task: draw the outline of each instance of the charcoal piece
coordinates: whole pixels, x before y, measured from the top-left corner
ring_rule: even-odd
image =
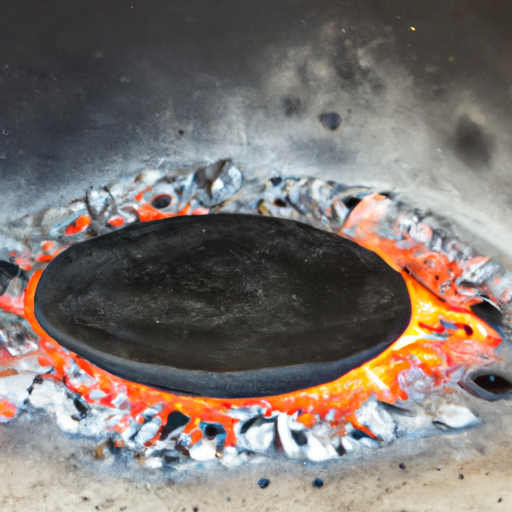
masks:
[[[330,113],[325,113],[321,114],[319,118],[324,127],[332,131],[336,130],[341,124],[341,118],[338,113],[332,112],[328,112]]]
[[[162,194],[152,199],[151,206],[152,206],[157,209],[163,209],[167,207],[171,204],[172,200],[171,196],[164,194]]]
[[[471,306],[471,311],[477,316],[489,325],[495,330],[500,331],[503,325],[503,315],[501,311],[495,306],[486,301]]]
[[[85,402],[83,398],[79,396],[77,396],[73,399],[73,403],[77,410],[78,414],[72,416],[72,418],[76,420],[76,421],[80,421],[84,419],[87,415],[89,411],[89,405]]]
[[[264,489],[268,487],[270,483],[270,480],[267,478],[262,478],[258,480],[258,486],[262,489]]]
[[[223,426],[219,424],[206,424],[203,428],[203,437],[209,440],[213,440],[214,439],[219,435],[225,434],[225,430]]]
[[[323,480],[320,478],[315,478],[312,483],[312,487],[317,488],[319,488],[323,486],[324,484]]]
[[[307,437],[305,433],[301,431],[291,430],[290,432],[293,439],[298,446],[303,446],[307,444],[308,442]]]
[[[220,214],[203,216],[179,217],[134,225],[73,245],[53,259],[43,273],[35,294],[35,314],[43,329],[63,346],[110,372],[133,381],[185,394],[229,398],[277,395],[332,381],[379,354],[402,334],[410,319],[410,301],[403,277],[374,253],[346,239],[294,221],[250,215]]]
[[[0,260],[0,295],[2,295],[7,289],[11,280],[21,275],[21,271],[19,267],[15,264],[2,260]]]
[[[179,411],[175,410],[168,415],[166,424],[163,427],[161,431],[160,439],[164,440],[173,432],[181,427],[184,427],[190,420],[190,418]]]

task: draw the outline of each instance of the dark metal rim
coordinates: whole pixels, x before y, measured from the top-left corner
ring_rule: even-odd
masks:
[[[219,373],[191,370],[184,370],[167,366],[135,362],[111,355],[107,356],[102,352],[61,333],[54,333],[43,322],[41,326],[53,339],[57,338],[60,345],[88,361],[95,360],[95,365],[123,379],[178,394],[216,398],[259,398],[297,392],[334,381],[377,356],[390,346],[396,339],[340,361],[304,364],[291,366],[234,372],[225,372]],[[265,384],[269,380],[271,384],[272,391],[265,389]],[[187,390],[192,388],[196,389],[195,394]]]

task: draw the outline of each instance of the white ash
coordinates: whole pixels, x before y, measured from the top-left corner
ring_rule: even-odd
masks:
[[[449,429],[466,429],[477,425],[480,423],[480,419],[475,416],[468,408],[453,404],[444,403],[436,410],[436,416],[433,423],[437,426],[443,426]]]
[[[379,441],[386,443],[390,443],[396,439],[396,425],[392,418],[385,408],[378,403],[376,399],[372,397],[364,403],[362,407],[356,412],[356,417],[359,423],[363,425],[378,437]]]
[[[191,458],[195,460],[200,461],[212,460],[216,458],[217,448],[215,440],[203,439],[197,443],[190,448],[189,453]]]
[[[142,426],[137,434],[134,439],[134,442],[136,445],[143,446],[149,441],[150,441],[156,437],[162,425],[162,422],[159,416],[156,416]]]
[[[0,399],[6,399],[18,408],[23,410],[25,407],[25,403],[28,398],[29,394],[28,390],[37,376],[37,374],[32,372],[20,372],[20,373],[1,378],[0,379]]]
[[[275,450],[276,434],[276,425],[274,420],[264,418],[256,415],[255,417],[243,423],[241,422],[236,425],[236,430],[237,440],[241,449],[254,453],[267,454]]]

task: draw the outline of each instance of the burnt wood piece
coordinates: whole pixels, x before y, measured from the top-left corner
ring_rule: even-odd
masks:
[[[250,215],[220,214],[203,216],[180,217],[133,225],[70,247],[52,260],[42,275],[35,296],[35,315],[43,329],[60,344],[109,372],[133,381],[185,394],[229,398],[277,395],[332,381],[379,354],[401,335],[410,320],[410,300],[403,277],[374,253],[346,239],[294,221]]]

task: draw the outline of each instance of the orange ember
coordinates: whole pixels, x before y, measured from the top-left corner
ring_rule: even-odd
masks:
[[[90,226],[91,222],[91,218],[86,215],[81,215],[66,228],[65,233],[66,236],[70,236],[78,234],[83,232]]]
[[[6,421],[15,417],[17,411],[15,406],[8,401],[7,399],[2,399],[4,400],[0,400],[0,421],[1,421],[3,417]]]

